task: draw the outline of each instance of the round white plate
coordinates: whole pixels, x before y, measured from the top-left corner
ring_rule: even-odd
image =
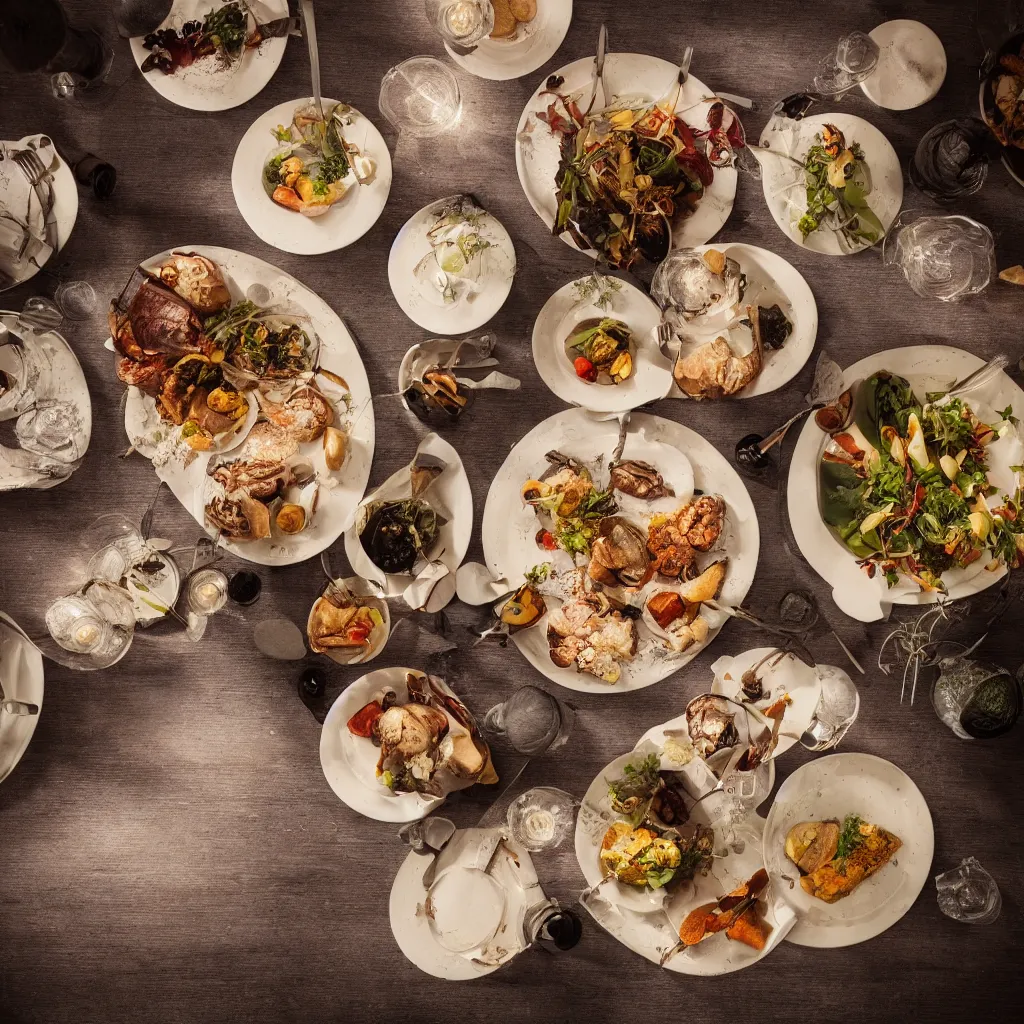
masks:
[[[322,653],[336,663],[342,665],[366,664],[375,659],[386,648],[392,627],[390,613],[386,600],[380,602],[384,625],[385,634],[384,641],[377,648],[365,656],[349,653],[337,648],[329,648]],[[339,584],[346,588],[354,595],[361,597],[378,597],[377,592],[367,581],[357,576],[335,579],[335,585]],[[311,606],[306,626],[307,641],[310,636],[314,608],[320,599],[319,595]]]
[[[44,216],[36,191],[30,187],[28,180],[12,158],[3,158],[3,149],[19,151],[31,148],[43,152],[45,164],[46,147],[40,143],[49,136],[37,134],[27,136],[18,141],[6,142],[0,145],[0,207],[7,207],[22,219],[27,211],[29,227],[37,237],[44,238]],[[78,190],[72,171],[57,151],[51,148],[57,165],[51,169],[54,201],[52,212],[56,223],[57,251],[61,250],[67,242],[76,222],[79,204]],[[16,279],[10,288],[34,277],[40,269],[26,260],[12,276]]]
[[[357,348],[343,321],[318,295],[290,275],[248,254],[216,246],[186,245],[167,250],[142,263],[146,268],[156,268],[174,252],[196,252],[212,260],[221,270],[235,303],[255,284],[270,291],[272,307],[305,313],[319,340],[320,365],[342,376],[349,386],[351,398],[346,407],[340,388],[323,377],[317,381],[333,404],[337,423],[347,427],[348,449],[343,469],[333,474],[326,469],[321,440],[300,445],[299,454],[309,459],[322,476],[338,480],[337,486],[321,489],[318,509],[311,525],[297,535],[250,542],[219,541],[224,548],[244,559],[263,565],[288,565],[311,558],[330,546],[342,533],[363,494],[370,471],[374,445],[374,416],[368,380]],[[129,400],[125,413],[126,433],[141,453],[150,458],[161,448],[156,471],[200,525],[205,526],[204,506],[213,481],[205,473],[211,458],[224,458],[224,454],[199,453],[187,466],[162,448],[175,445],[166,424],[154,424],[163,440],[139,436],[138,415],[141,400]]]
[[[886,760],[863,753],[840,753],[822,757],[800,766],[781,786],[764,827],[764,862],[776,891],[795,910],[798,919],[786,939],[799,945],[826,948],[847,946],[876,937],[900,920],[915,902],[927,880],[934,852],[934,836],[931,815],[919,788],[901,769]],[[784,855],[785,837],[798,822],[835,818],[841,821],[852,813],[895,834],[903,844],[889,862],[860,884],[850,895],[831,905],[807,894],[798,883],[799,871]]]
[[[911,581],[903,579],[890,589],[879,575],[871,581],[858,566],[856,556],[846,548],[820,516],[818,466],[827,437],[811,418],[805,423],[799,435],[791,459],[787,489],[787,502],[791,526],[801,553],[815,571],[833,588],[832,597],[842,611],[860,621],[875,621],[886,616],[892,604],[907,605],[934,604],[939,592],[923,592]],[[916,346],[879,352],[855,363],[844,371],[843,382],[847,385],[883,369],[905,377],[920,398],[929,390],[942,390],[981,366],[985,361],[973,354],[947,346]],[[1024,463],[1024,443],[1016,431],[988,446],[991,480],[1003,493],[1012,492],[1015,475],[1009,466]],[[948,571],[942,575],[951,599],[973,596],[1002,579],[1006,570],[988,571],[983,557],[967,568]],[[1024,392],[1003,372],[992,381],[964,398],[972,407],[979,403],[996,412],[1012,404],[1015,412],[1024,408]]]
[[[947,69],[947,59],[941,39],[926,25],[916,20],[898,19],[883,23],[868,33],[880,49],[879,61],[872,75],[860,84],[861,91],[875,104],[891,110],[905,110],[921,106],[936,96],[944,81]]]
[[[622,412],[665,397],[672,385],[671,364],[658,347],[657,328],[661,321],[660,309],[643,291],[628,282],[610,278],[603,279],[611,286],[606,304],[600,307],[590,297],[581,301],[578,287],[593,279],[584,278],[564,285],[549,298],[539,313],[534,325],[532,339],[533,358],[540,377],[552,392],[565,402],[598,412]],[[565,349],[565,339],[579,321],[611,316],[623,321],[631,328],[636,345],[633,376],[620,384],[608,385],[587,382],[578,377]]]
[[[731,606],[742,602],[754,578],[759,550],[759,532],[755,510],[742,479],[713,445],[690,428],[671,420],[634,412],[622,456],[653,462],[677,496],[650,503],[617,495],[620,507],[638,521],[641,511],[673,511],[692,494],[694,485],[709,494],[721,494],[727,504],[726,522],[719,545],[707,557],[708,561],[726,554],[730,560],[719,601]],[[483,515],[482,540],[486,563],[495,578],[517,581],[532,567],[551,558],[535,544],[538,522],[535,512],[521,501],[521,485],[546,468],[545,453],[554,449],[590,464],[601,454],[607,460],[615,447],[619,427],[615,419],[600,420],[580,409],[568,409],[541,422],[515,445],[491,483]],[[651,639],[647,653],[639,652],[632,663],[623,663],[622,678],[612,685],[570,668],[560,668],[550,660],[545,616],[535,626],[513,633],[512,641],[537,670],[554,682],[573,690],[612,695],[653,685],[686,665],[716,637],[720,627],[712,629],[705,644],[693,646],[681,654],[671,655]],[[646,627],[638,620],[642,650],[645,645]]]
[[[691,910],[731,892],[762,867],[760,841],[763,824],[757,814],[750,814],[737,829],[746,841],[738,851],[725,847],[725,856],[717,856],[709,873],[659,898],[643,889],[608,880],[600,889],[601,896],[622,910],[617,918],[618,929],[611,933],[625,946],[656,963],[677,939],[679,927]],[[764,894],[765,920],[772,928],[764,949],[759,951],[721,935],[711,936],[693,948],[677,953],[663,965],[676,973],[699,976],[719,976],[750,966],[767,956],[781,941],[792,924],[793,915],[772,886]],[[611,807],[607,781],[622,776],[624,765],[638,759],[635,751],[619,756],[603,769],[587,789],[577,820],[574,839],[578,864],[589,886],[596,886],[603,878],[599,856],[604,833],[613,821],[622,819]],[[692,820],[697,823],[710,824],[705,803],[695,805]],[[651,924],[659,922],[662,909],[673,930],[656,931]]]
[[[403,823],[421,819],[443,803],[443,799],[414,793],[393,793],[375,777],[375,767],[381,751],[370,740],[351,735],[346,724],[353,715],[387,688],[394,690],[402,703],[408,700],[406,677],[411,669],[392,667],[370,672],[349,685],[339,696],[331,707],[322,727],[320,746],[320,762],[326,778],[334,793],[348,806],[364,816],[381,821]]]
[[[864,119],[846,113],[826,113],[809,116],[800,121],[772,118],[761,134],[759,157],[763,172],[762,181],[764,195],[772,217],[783,232],[795,243],[812,251],[828,255],[851,255],[871,246],[863,241],[850,250],[843,248],[839,234],[827,228],[819,229],[804,239],[796,225],[806,208],[805,174],[802,161],[825,123],[834,124],[844,135],[848,145],[859,144],[864,153],[872,187],[866,201],[887,232],[899,212],[903,196],[903,175],[899,159],[890,143],[880,131]],[[769,151],[776,151],[786,156],[773,157]]]
[[[446,43],[446,50],[455,63],[477,77],[492,80],[510,80],[532,73],[548,61],[559,48],[569,28],[573,9],[572,0],[539,0],[536,16],[532,22],[520,25],[513,39],[493,39],[486,37],[477,43],[471,53],[463,55],[456,52]]]
[[[426,233],[437,218],[437,211],[449,200],[443,199],[427,205],[411,217],[400,230],[391,247],[388,263],[388,278],[393,295],[403,311],[412,321],[425,330],[445,335],[457,335],[477,329],[488,322],[502,307],[510,292],[516,269],[516,258],[513,243],[504,226],[489,212],[484,211],[480,221],[480,235],[491,244],[474,258],[480,261],[479,290],[445,306],[439,295],[429,294],[414,277],[414,267],[432,251]]]
[[[760,374],[745,388],[731,397],[738,399],[752,398],[777,390],[795,377],[806,363],[814,349],[818,326],[818,312],[813,294],[805,278],[784,258],[768,250],[743,243],[726,243],[693,247],[696,252],[703,253],[713,248],[738,262],[747,279],[747,285],[741,304],[744,317],[746,305],[772,306],[777,303],[794,327],[784,346],[777,350],[765,350],[764,364]],[[708,342],[723,334],[730,340],[732,332],[721,316],[709,318],[699,317],[687,323],[684,330],[688,338],[692,337],[694,346]],[[744,347],[737,343],[736,352],[747,352],[754,346],[749,329],[742,329]]]
[[[438,552],[437,558],[450,570],[449,575],[438,582],[431,593],[425,609],[431,613],[439,611],[451,601],[456,589],[456,571],[467,553],[473,526],[473,503],[471,490],[462,460],[453,446],[435,433],[427,436],[418,448],[418,453],[433,455],[445,461],[446,469],[431,485],[425,500],[433,500],[436,508],[448,520],[441,528],[433,550]],[[372,562],[363,548],[354,523],[345,533],[344,541],[347,558],[354,571],[364,579],[377,581],[381,586],[381,597],[400,597],[415,582],[411,575],[385,574]],[[404,468],[393,476],[408,478],[408,469]]]
[[[267,194],[262,181],[264,164],[279,146],[272,134],[274,127],[290,124],[296,109],[308,103],[309,99],[299,99],[277,105],[257,119],[245,133],[235,153],[231,178],[236,205],[248,225],[260,239],[280,250],[296,254],[319,254],[334,251],[352,244],[364,235],[378,220],[388,199],[392,178],[391,158],[384,139],[370,120],[356,110],[351,110],[352,124],[345,127],[346,138],[377,163],[373,182],[359,186],[352,171],[346,181],[351,185],[344,197],[326,214],[311,218],[279,206]],[[336,100],[323,99],[325,110],[337,104]]]
[[[16,700],[37,705],[42,711],[44,688],[44,673],[41,653],[28,639],[14,621],[0,611],[0,679],[6,699]],[[30,743],[40,715],[14,715],[0,710],[0,783],[4,780],[16,766]]]
[[[549,228],[555,223],[556,203],[555,176],[558,168],[560,147],[558,138],[536,115],[546,110],[553,97],[547,95],[547,76],[527,103],[519,121],[516,138],[516,165],[521,184],[531,206]],[[607,98],[636,99],[644,103],[652,103],[668,95],[677,80],[678,66],[668,61],[644,54],[608,53],[604,69],[605,94]],[[708,242],[724,225],[732,210],[737,184],[737,170],[730,168],[714,168],[714,179],[693,214],[673,222],[673,247],[693,246]],[[691,75],[688,79],[678,106],[685,111],[685,121],[692,126],[704,128],[711,104],[703,99],[714,95],[701,81]],[[589,94],[594,57],[586,57],[560,68],[554,74],[565,78],[558,92]],[[568,235],[564,233],[561,238],[573,248],[577,248]]]
[[[215,56],[202,58],[189,67],[179,69],[169,76],[158,69],[145,73],[143,77],[164,98],[180,106],[199,111],[220,111],[238,106],[252,99],[266,86],[280,65],[287,42],[285,36],[263,41],[259,47],[246,50],[239,60],[226,69],[221,69]],[[212,9],[224,6],[219,0],[175,0],[170,14],[160,27],[179,29],[189,20],[203,20]],[[261,24],[288,16],[288,0],[256,0],[248,5]],[[143,47],[143,36],[130,39],[133,57],[139,69],[151,53]]]
[[[751,703],[754,708],[762,712],[787,693],[793,702],[786,709],[772,761],[794,745],[812,721],[821,695],[821,681],[817,672],[789,653],[776,663],[772,660],[764,664],[757,672],[763,687],[763,697]],[[774,649],[765,647],[750,650],[734,656],[722,656],[712,666],[715,676],[711,692],[744,702],[741,679],[744,672],[755,665]]]

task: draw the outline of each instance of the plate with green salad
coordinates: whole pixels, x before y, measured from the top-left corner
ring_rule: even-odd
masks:
[[[813,418],[806,422],[794,450],[788,485],[789,514],[795,539],[808,562],[832,587],[839,608],[864,621],[881,618],[891,604],[922,604],[974,595],[1024,563],[1024,447],[1017,414],[1024,410],[1024,392],[1002,371],[978,389],[951,398],[946,392],[985,363],[978,356],[947,346],[917,346],[877,353],[846,369],[843,382],[854,390],[851,421],[833,433],[823,432]]]
[[[826,255],[851,255],[881,242],[899,211],[903,196],[903,177],[899,159],[885,136],[866,120],[849,114],[827,113],[798,121],[773,117],[762,134],[758,157],[763,169],[762,184],[769,210],[779,227],[798,245]]]

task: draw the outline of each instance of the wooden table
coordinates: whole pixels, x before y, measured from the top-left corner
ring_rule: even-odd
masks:
[[[1021,853],[1016,839],[1024,809],[1020,731],[988,743],[961,743],[936,719],[924,687],[914,707],[899,704],[898,685],[873,668],[885,625],[866,628],[836,612],[822,583],[784,542],[778,490],[750,483],[762,530],[761,561],[748,604],[768,612],[794,584],[813,589],[843,639],[867,665],[859,719],[843,746],[893,759],[917,782],[935,816],[935,872],[976,854],[998,879],[1006,904],[996,925],[967,928],[940,915],[930,882],[902,922],[867,945],[820,952],[784,943],[764,964],[721,980],[686,979],[660,972],[589,923],[577,950],[555,959],[534,951],[486,979],[454,988],[422,974],[402,957],[389,930],[387,894],[405,851],[392,826],[360,818],[335,798],[319,770],[319,725],[295,694],[300,664],[266,660],[251,645],[253,623],[278,614],[302,624],[323,578],[317,562],[263,571],[264,595],[252,609],[221,613],[195,647],[173,630],[142,634],[125,660],[109,672],[85,675],[48,665],[45,709],[24,760],[0,788],[0,1019],[6,1022],[370,1021],[644,1019],[956,1020],[1008,1015],[1019,987]],[[942,119],[974,112],[982,49],[960,3],[933,1],[812,5],[793,0],[699,2],[579,0],[568,37],[548,67],[521,80],[494,84],[457,71],[466,105],[459,129],[437,141],[399,142],[375,109],[379,80],[388,67],[417,52],[444,54],[417,1],[317,4],[325,94],[342,97],[375,119],[394,150],[394,185],[381,221],[358,245],[323,257],[292,257],[258,242],[235,209],[228,176],[236,144],[258,114],[308,89],[308,60],[301,40],[290,40],[282,65],[264,93],[240,109],[209,115],[171,107],[134,72],[105,109],[87,109],[51,98],[45,78],[0,71],[0,104],[5,138],[47,132],[67,151],[93,151],[118,167],[117,194],[105,204],[84,193],[75,234],[52,268],[65,278],[86,278],[104,299],[117,293],[136,262],[171,246],[204,242],[248,251],[296,275],[341,313],[358,336],[374,392],[393,393],[400,357],[425,335],[403,316],[388,289],[385,260],[398,227],[426,202],[460,189],[473,192],[515,239],[520,268],[510,298],[494,321],[504,370],[523,379],[522,392],[486,394],[472,421],[448,432],[466,461],[479,521],[489,482],[513,442],[561,405],[539,380],[530,357],[531,324],[548,294],[592,265],[549,234],[525,200],[516,180],[513,137],[522,106],[544,74],[592,52],[600,23],[609,25],[611,46],[675,59],[692,42],[695,74],[715,87],[755,98],[763,105],[806,86],[817,61],[841,33],[896,17],[919,17],[941,35],[950,69],[937,99],[906,114],[880,110],[854,91],[841,106],[877,124],[906,163],[923,131]],[[818,344],[844,364],[889,347],[934,340],[986,355],[1019,351],[1024,291],[998,284],[976,299],[950,306],[919,299],[872,251],[847,260],[817,256],[788,242],[769,217],[758,182],[743,176],[723,238],[776,249],[806,275],[822,315]],[[69,539],[95,516],[110,509],[141,517],[157,484],[143,458],[119,459],[126,445],[103,310],[66,330],[88,376],[94,412],[93,442],[83,468],[59,489],[1,494],[0,607],[34,630],[48,602],[66,587]],[[732,623],[713,647],[669,680],[634,695],[571,695],[579,717],[568,747],[530,765],[517,787],[548,782],[582,795],[594,775],[647,728],[679,713],[688,697],[708,687],[712,660],[763,643],[751,629]],[[811,363],[789,387],[755,400],[712,404],[663,402],[659,414],[684,420],[730,455],[739,436],[769,427],[798,406],[812,376]],[[515,651],[484,644],[465,655],[456,686],[481,713],[525,680],[545,683]],[[1001,267],[1024,261],[1024,196],[1000,165],[982,192],[960,206],[993,228]],[[408,460],[423,429],[391,398],[379,399],[374,485]],[[584,882],[569,846],[537,862],[550,894],[572,900]],[[155,532],[186,542],[199,533],[187,513],[168,498],[156,515]],[[1018,616],[987,653],[1013,667],[1021,660]],[[323,661],[333,695],[359,674]],[[0,298],[9,309],[52,282],[43,279]],[[474,615],[456,606],[449,617],[461,645]],[[841,662],[843,655],[827,633],[814,650],[821,661]],[[110,8],[99,0],[66,3],[85,19]],[[779,764],[779,781],[811,756],[798,748]],[[467,801],[450,812],[466,824],[482,809]],[[747,126],[755,137],[767,116],[762,110]]]

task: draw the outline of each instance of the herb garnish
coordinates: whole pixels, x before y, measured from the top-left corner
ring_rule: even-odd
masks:
[[[864,842],[864,836],[859,832],[864,820],[859,815],[847,815],[843,821],[837,845],[836,854],[836,860],[844,860],[850,856],[856,848]]]

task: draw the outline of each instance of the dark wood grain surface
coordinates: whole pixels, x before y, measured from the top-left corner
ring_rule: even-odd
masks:
[[[198,647],[173,631],[142,634],[117,668],[88,676],[48,665],[45,707],[31,747],[0,790],[0,1019],[6,1024],[46,1022],[367,1021],[646,1019],[946,1021],[1009,1017],[1017,1003],[1021,943],[1021,732],[987,743],[961,743],[937,720],[923,691],[914,707],[900,706],[897,686],[872,667],[885,626],[866,628],[838,614],[816,576],[785,544],[778,490],[752,482],[763,546],[750,606],[769,611],[792,584],[813,589],[845,642],[865,661],[861,714],[844,747],[890,758],[908,772],[928,799],[936,826],[935,872],[976,854],[998,879],[1006,902],[997,924],[970,928],[942,917],[930,882],[904,920],[869,944],[820,952],[787,944],[751,970],[720,979],[691,979],[660,972],[589,923],[580,946],[559,958],[532,951],[488,978],[455,987],[424,976],[399,953],[388,924],[388,892],[405,851],[392,826],[360,818],[334,797],[319,768],[319,725],[295,695],[299,664],[266,660],[251,645],[253,623],[278,614],[302,623],[322,581],[317,563],[261,571],[265,595],[252,609],[220,614]],[[306,94],[309,64],[301,41],[291,39],[280,70],[262,94],[236,110],[206,115],[170,106],[135,72],[106,109],[86,109],[50,98],[45,78],[0,71],[0,126],[6,139],[46,131],[67,151],[91,151],[117,165],[118,192],[104,204],[83,193],[77,228],[53,269],[114,296],[136,262],[170,246],[204,242],[248,251],[296,275],[345,317],[360,340],[374,392],[393,392],[401,354],[425,335],[402,315],[387,286],[386,255],[399,226],[426,202],[460,189],[474,192],[513,234],[521,267],[509,300],[493,322],[505,371],[523,378],[522,392],[487,394],[470,422],[448,433],[466,462],[479,520],[489,482],[514,441],[561,405],[539,381],[530,356],[530,326],[550,292],[590,268],[589,261],[547,234],[516,182],[513,136],[521,108],[543,74],[591,52],[601,21],[609,25],[612,46],[676,60],[687,42],[695,46],[693,72],[712,86],[770,102],[807,84],[816,61],[840,33],[898,17],[919,17],[938,33],[948,50],[949,74],[937,99],[907,114],[877,109],[856,91],[842,105],[880,127],[906,163],[923,131],[943,118],[973,112],[982,50],[970,21],[974,4],[951,0],[809,4],[800,0],[579,1],[568,37],[546,69],[518,81],[494,84],[457,71],[466,104],[462,122],[453,134],[430,142],[398,141],[375,109],[379,81],[388,67],[417,52],[443,53],[416,0],[325,0],[317,5],[325,93],[349,100],[384,129],[395,160],[391,200],[373,231],[350,249],[316,258],[285,255],[257,241],[235,209],[228,178],[234,149],[250,122],[273,105]],[[885,348],[932,340],[979,353],[1020,352],[1024,291],[1001,285],[959,306],[919,300],[873,251],[846,260],[817,256],[786,241],[767,213],[759,183],[741,177],[733,214],[720,236],[777,250],[805,274],[822,316],[818,343],[844,364]],[[70,536],[98,514],[115,508],[140,517],[157,484],[142,458],[120,459],[125,439],[102,312],[66,330],[87,375],[95,412],[93,442],[83,468],[59,489],[0,494],[0,606],[31,630],[67,581]],[[662,684],[634,694],[571,695],[579,720],[568,747],[529,766],[517,786],[549,782],[581,795],[595,774],[650,726],[679,713],[687,697],[708,687],[712,660],[761,643],[752,631],[730,624],[712,648]],[[796,408],[811,379],[810,364],[789,387],[755,400],[702,405],[665,401],[658,412],[692,425],[728,456],[740,435],[770,426]],[[1024,261],[1024,192],[996,165],[984,190],[961,206],[995,232],[1000,267]],[[548,686],[515,651],[483,645],[464,656],[456,684],[471,707],[483,711],[527,678]],[[407,462],[422,429],[391,399],[380,399],[373,484]],[[569,846],[537,862],[550,894],[571,900],[584,884]],[[169,499],[157,513],[155,532],[186,542],[198,534],[195,523]],[[1022,659],[1018,618],[988,651],[1013,668]],[[324,661],[332,696],[359,674]],[[81,17],[99,17],[109,5],[98,0],[66,1]],[[41,280],[0,298],[10,308],[52,281]],[[779,764],[779,781],[811,756],[798,748]],[[472,614],[454,607],[449,616],[461,644]],[[451,815],[468,824],[483,807],[455,801]],[[821,661],[843,658],[827,634],[815,646]],[[402,661],[403,650],[389,648],[380,663]],[[767,115],[750,118],[755,136]]]

